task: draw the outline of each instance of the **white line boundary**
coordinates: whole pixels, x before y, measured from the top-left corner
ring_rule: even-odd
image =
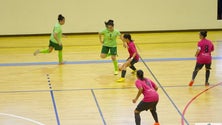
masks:
[[[42,123],[29,118],[27,118],[20,116],[12,114],[2,113],[0,113],[0,115],[5,116],[7,116],[15,118],[20,119],[34,123],[38,125],[46,125]]]

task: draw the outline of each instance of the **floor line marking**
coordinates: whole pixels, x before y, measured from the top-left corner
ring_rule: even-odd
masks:
[[[34,123],[38,125],[46,125],[42,123],[29,118],[27,118],[20,116],[12,114],[2,113],[0,113],[0,115],[5,116],[7,116],[15,118],[20,119]]]
[[[194,101],[200,96],[204,93],[213,88],[217,86],[222,85],[222,81],[221,83],[216,84],[212,86],[210,86],[210,87],[205,89],[192,98],[186,105],[184,109],[182,115],[183,113],[183,118],[184,116],[186,112],[186,111],[192,102]],[[184,125],[184,120],[182,117],[181,122],[181,124]]]
[[[93,89],[91,89],[91,92],[93,96],[95,102],[100,115],[103,122],[103,125],[106,125],[106,122],[101,109],[95,94]]]
[[[87,91],[92,89],[95,90],[106,90],[119,89],[123,90],[124,89],[135,89],[135,87],[127,87],[123,88],[81,88],[77,89],[79,88],[75,89],[54,89],[53,91],[59,92],[70,91]],[[15,91],[0,91],[0,93],[25,93],[40,92],[48,92],[51,90],[19,90],[21,91],[17,90]],[[162,86],[165,88],[174,88],[179,87],[177,88],[189,87],[186,85],[181,85],[175,86],[171,85],[173,86]],[[203,85],[192,85],[195,86],[205,86]]]
[[[47,65],[58,65],[58,62],[19,62],[17,63],[0,63],[0,67],[4,67],[17,66],[30,66]],[[156,58],[144,59],[145,62],[156,62],[173,61],[185,61],[196,60],[196,58],[186,57],[188,58]],[[83,64],[97,64],[106,63],[110,63],[113,61],[109,60],[84,60],[80,61],[69,61],[65,62],[66,65]],[[215,60],[222,60],[222,56],[217,56],[212,58]],[[122,59],[121,59],[117,61],[121,63],[124,62],[126,61]]]

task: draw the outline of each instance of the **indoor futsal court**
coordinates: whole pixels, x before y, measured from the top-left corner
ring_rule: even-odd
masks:
[[[99,40],[98,32],[106,28],[103,22],[113,18],[115,26],[122,34],[126,33],[130,33],[140,56],[139,62],[135,64],[135,68],[144,70],[144,75],[154,81],[158,87],[159,101],[157,105],[157,112],[160,125],[222,125],[222,52],[222,25],[221,0],[194,0],[181,1],[173,0],[163,3],[159,0],[143,0],[139,2],[123,0],[122,1],[114,0],[112,2],[100,0],[96,1],[85,0],[81,1],[74,0],[54,1],[55,3],[47,1],[32,1],[23,0],[26,4],[17,1],[12,4],[13,0],[8,0],[4,5],[0,5],[0,10],[2,17],[2,27],[0,33],[0,103],[0,125],[135,125],[134,111],[143,96],[142,94],[136,103],[132,102],[138,91],[135,85],[137,78],[136,74],[131,74],[131,69],[128,67],[124,82],[117,82],[121,75],[121,70],[118,75],[113,75],[113,64],[110,56],[102,60],[100,56],[102,45]],[[188,86],[196,63],[195,53],[197,49],[197,43],[200,41],[199,32],[203,30],[207,30],[207,39],[211,40],[214,45],[214,50],[212,53],[212,59],[211,72],[209,80],[210,85],[205,87],[205,68],[199,71],[193,86]],[[54,26],[60,13],[64,16],[66,21],[62,29],[64,35],[62,39],[63,53],[63,58],[64,64],[59,65],[58,60],[58,51],[53,51],[49,54],[41,54],[34,56],[33,54],[36,50],[48,48],[50,36]],[[129,55],[127,49],[123,47],[121,39],[117,38],[117,57],[118,63],[124,63]],[[153,125],[155,122],[149,110],[140,113],[141,119],[141,125]],[[133,10],[121,12],[122,6],[126,5]],[[112,8],[107,6],[113,2],[116,6]],[[107,14],[104,9],[106,8],[113,13]],[[52,37],[57,37],[54,33]]]

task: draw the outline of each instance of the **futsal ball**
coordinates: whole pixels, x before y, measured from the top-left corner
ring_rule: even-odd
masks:
[[[122,63],[119,63],[118,66],[119,71],[122,71],[123,65]]]

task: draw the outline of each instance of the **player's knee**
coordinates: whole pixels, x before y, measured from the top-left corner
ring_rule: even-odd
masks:
[[[100,57],[102,58],[106,58],[106,55],[105,54],[101,54]]]
[[[49,49],[48,51],[50,54],[53,50],[54,49]]]
[[[212,69],[210,68],[206,68],[206,71],[210,71]]]
[[[136,114],[140,114],[140,111],[136,110],[134,110],[135,115]]]
[[[114,55],[112,55],[111,58],[113,61],[116,60],[116,56]]]
[[[195,72],[199,72],[201,70],[199,69],[195,69]]]

